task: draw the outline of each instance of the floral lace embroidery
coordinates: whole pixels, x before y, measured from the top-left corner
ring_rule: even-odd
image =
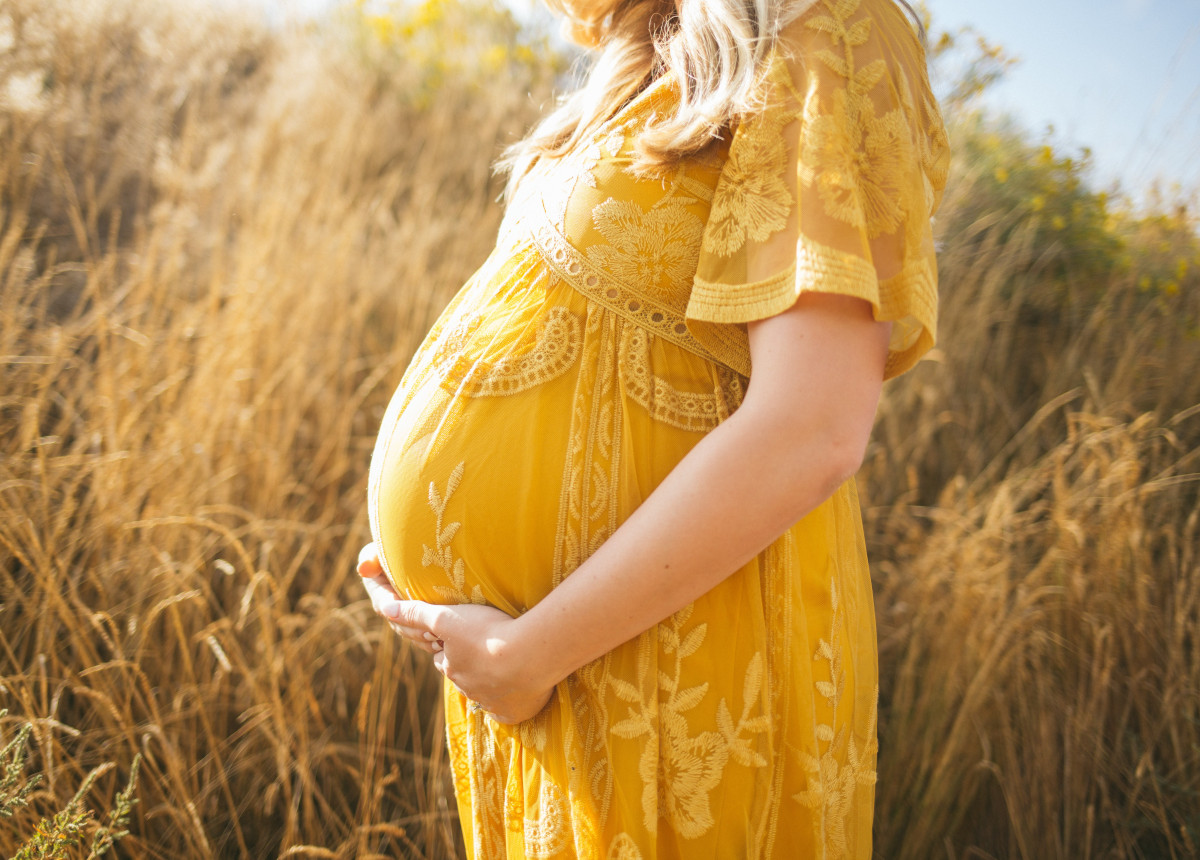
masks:
[[[908,117],[915,114],[906,76],[897,75],[902,106],[878,116],[870,93],[887,77],[888,65],[878,58],[858,68],[853,50],[869,41],[873,20],[867,16],[850,24],[849,20],[858,10],[862,0],[821,0],[825,13],[807,17],[804,27],[827,35],[838,52],[826,48],[814,51],[816,59],[847,84],[835,87],[827,105],[815,86],[805,98],[798,93],[782,60],[774,59],[767,81],[769,99],[788,91],[803,110],[779,107],[765,110],[741,126],[735,135],[713,204],[704,239],[705,249],[725,258],[740,250],[747,241],[762,241],[784,227],[795,203],[783,179],[789,164],[782,129],[802,112],[804,125],[797,169],[800,180],[816,188],[828,214],[852,227],[865,229],[871,239],[897,230],[904,221],[910,203],[906,179],[916,137],[929,197],[945,182],[946,134],[940,122],[931,122],[932,140],[913,134]],[[923,108],[926,116],[937,117],[937,107],[927,97]],[[927,200],[927,212],[933,208],[933,200]]]
[[[518,343],[509,354],[493,362],[470,357],[473,344],[483,323],[480,313],[464,315],[435,329],[438,336],[436,343],[429,348],[430,358],[422,361],[420,354],[413,362],[422,366],[422,374],[406,376],[402,384],[403,402],[399,393],[390,406],[384,425],[394,425],[396,416],[409,407],[414,396],[434,376],[442,389],[452,398],[448,406],[445,400],[430,399],[404,439],[402,447],[405,451],[414,441],[452,428],[464,411],[464,403],[457,395],[472,397],[494,397],[514,395],[550,381],[567,372],[576,362],[582,345],[582,324],[578,316],[565,307],[555,305],[537,327],[532,346]],[[388,445],[397,444],[389,434]]]
[[[762,773],[773,795],[754,811],[759,845],[773,846],[776,821],[813,819],[812,830],[831,857],[856,847],[848,811],[861,807],[874,774],[875,712],[850,711],[857,658],[835,632],[820,641],[813,657],[822,679],[810,689],[787,689],[791,666],[806,674],[810,655],[795,650],[791,578],[790,535],[768,550],[762,563],[764,609],[771,617],[762,654],[748,664],[740,709],[735,686],[719,691],[685,673],[714,648],[702,625],[679,617],[648,634],[641,675],[623,674],[625,688],[611,680],[619,665],[606,657],[572,675],[562,687],[561,723],[539,720],[497,733],[477,717],[454,711],[451,762],[458,793],[469,798],[472,822],[464,821],[476,857],[504,857],[508,846],[524,844],[524,856],[564,856],[636,860],[655,847],[638,820],[653,800],[654,822],[646,826],[715,837],[724,823],[717,785],[733,765],[770,768],[765,712],[780,726],[799,724],[817,740],[802,753],[785,746],[793,766]],[[617,526],[623,414],[632,400],[659,421],[703,433],[740,402],[743,379],[719,366],[713,391],[685,392],[653,374],[658,337],[711,361],[714,355],[688,332],[677,297],[667,288],[681,265],[670,241],[653,247],[653,213],[679,206],[669,196],[652,208],[648,195],[626,205],[620,196],[586,208],[596,233],[592,244],[573,245],[564,224],[533,203],[512,222],[512,240],[541,267],[545,284],[565,279],[589,300],[587,313],[546,319],[518,353],[490,364],[460,361],[460,345],[447,349],[437,371],[455,368],[454,392],[502,397],[549,368],[536,385],[578,366],[571,405],[572,417],[555,548],[554,583],[571,573]],[[856,176],[888,171],[889,146],[916,147],[926,171],[926,201],[935,191],[936,139],[923,134],[906,143],[866,92],[873,64],[855,63],[850,49],[871,34],[872,21],[853,22],[860,0],[822,3],[808,28],[829,35],[834,50],[811,54],[810,66],[826,83],[769,120],[751,120],[739,131],[716,193],[705,251],[723,244],[738,251],[783,229],[795,203],[784,180],[796,154],[784,145],[783,119],[815,122],[804,161],[834,165],[799,176],[809,203],[821,203],[830,219],[884,231],[892,218],[906,219],[904,206],[879,199],[891,193],[885,175],[868,188]],[[425,565],[444,571],[449,584],[437,593],[466,600],[473,589],[451,546],[460,523],[447,523],[448,502],[462,479],[461,463],[442,488],[430,484],[437,539],[425,551]],[[550,788],[514,763],[547,746],[548,724],[558,733],[551,744],[570,766]],[[643,809],[633,794],[631,820],[623,821],[614,784],[631,776],[637,760]],[[547,206],[553,213],[567,189],[599,185],[601,171],[578,173],[578,158]],[[894,78],[906,116],[937,113],[927,100],[916,106],[903,75]],[[627,130],[615,129],[599,137],[590,156],[618,155]],[[847,162],[846,141],[862,147],[870,135],[879,152]],[[679,178],[677,188],[701,201],[704,184]],[[904,186],[903,205],[920,207],[916,180]],[[458,335],[467,346],[481,337],[468,318]],[[840,122],[862,124],[862,141],[834,126]],[[846,619],[835,594],[832,607],[839,625]],[[828,85],[830,70],[847,90]],[[609,758],[614,743],[629,755]],[[809,723],[814,697],[821,716]],[[811,250],[827,263],[828,247]],[[904,229],[925,229],[911,217]]]
[[[428,490],[428,503],[436,518],[435,548],[422,545],[423,554],[422,565],[426,567],[437,567],[444,571],[451,582],[451,586],[433,586],[435,593],[449,603],[487,604],[478,584],[474,585],[469,595],[466,591],[466,575],[464,559],[454,558],[450,543],[461,527],[461,522],[444,523],[444,516],[448,502],[460,484],[464,472],[465,462],[460,462],[448,477],[444,495],[439,493],[434,482],[430,482]]]
[[[767,687],[766,706],[777,726],[786,726],[791,716],[792,700],[792,665],[794,644],[787,632],[793,630],[795,607],[792,597],[798,590],[795,566],[793,562],[794,536],[789,530],[775,543],[768,546],[760,557],[760,579],[764,609],[768,617],[765,627],[767,662],[766,681]],[[763,857],[774,857],[783,801],[787,794],[783,790],[785,768],[777,766],[773,768],[770,793],[758,831]]]
[[[572,403],[572,420],[560,494],[560,509],[552,577],[555,587],[571,574],[616,528],[618,496],[616,490],[621,454],[622,399],[618,396],[616,351],[618,318],[597,308],[586,319],[584,353]],[[562,742],[565,755],[572,765],[568,779],[572,828],[577,856],[590,858],[599,855],[595,848],[608,816],[615,780],[607,750],[609,741],[607,699],[603,694],[610,659],[607,655],[571,674],[565,683],[564,701],[570,703],[572,719],[565,720]]]
[[[873,21],[867,16],[847,26],[848,19],[858,10],[862,0],[844,0],[834,3],[825,0],[822,4],[829,14],[812,16],[804,23],[807,28],[827,34],[834,45],[842,45],[841,55],[827,49],[815,52],[818,59],[848,84],[833,91],[832,104],[823,110],[819,93],[813,93],[805,105],[805,131],[800,154],[800,175],[804,182],[816,187],[829,215],[855,228],[865,228],[870,238],[896,231],[906,214],[905,167],[914,161],[911,149],[912,134],[903,108],[897,108],[878,117],[870,93],[887,76],[887,63],[877,58],[858,69],[853,49],[868,42]]]
[[[593,223],[608,244],[595,244],[587,248],[587,257],[597,266],[607,269],[614,277],[627,283],[637,284],[661,298],[669,300],[682,284],[686,286],[696,271],[700,240],[704,227],[700,218],[688,211],[687,206],[695,201],[688,198],[670,197],[661,199],[647,211],[637,201],[609,198],[592,209]]]
[[[619,155],[625,143],[625,131],[624,126],[618,126],[606,134],[586,149],[584,156],[588,159],[586,169],[583,173],[583,180],[589,187],[597,188],[597,180],[594,172],[597,165],[605,156],[614,157]]]
[[[590,261],[587,256],[579,251],[551,224],[544,222],[536,228],[534,238],[543,256],[551,267],[574,288],[590,299],[620,316],[689,351],[704,358],[715,361],[715,357],[693,337],[684,321],[682,309],[674,307],[657,297],[652,297],[627,285]]]
[[[830,681],[816,681],[816,692],[828,702],[831,709],[830,722],[817,724],[815,732],[818,743],[823,750],[818,757],[801,750],[798,755],[801,766],[809,776],[809,788],[795,795],[794,799],[813,813],[815,819],[819,820],[833,858],[848,857],[847,819],[858,787],[874,785],[877,777],[874,765],[877,748],[877,686],[866,728],[867,741],[860,750],[850,726],[838,727],[838,711],[845,688],[846,676],[840,639],[837,632],[844,622],[844,612],[840,604],[836,580],[831,584],[832,630],[831,641],[820,638],[814,660],[828,663]]]
[[[566,682],[574,719],[566,733],[564,746],[571,761],[580,763],[570,772],[570,787],[577,852],[580,857],[592,857],[594,852],[583,850],[583,846],[593,847],[597,838],[596,832],[606,822],[613,794],[614,775],[608,753],[610,719],[607,698],[603,695],[610,668],[610,657],[606,656],[578,670]]]
[[[465,320],[457,334],[458,343],[446,343],[446,354],[453,357],[442,384],[452,390],[459,389],[468,396],[485,397],[512,395],[532,388],[558,377],[569,369],[578,357],[582,340],[582,325],[573,312],[563,306],[554,306],[538,328],[533,347],[527,351],[515,353],[493,362],[470,358],[466,352],[467,344],[479,326],[479,320]]]
[[[449,751],[450,762],[456,796],[466,796],[469,791],[471,775],[468,754],[467,735],[469,730],[467,721],[447,720],[447,743]]]
[[[588,319],[587,355],[583,365],[592,372],[581,374],[574,397],[567,461],[560,493],[560,508],[552,584],[556,586],[598,548],[617,526],[616,493],[621,417],[620,400],[616,397],[617,371],[615,353],[617,320],[608,314],[594,313]]]
[[[697,624],[684,634],[684,628],[694,608],[690,605],[656,627],[658,644],[663,653],[674,657],[673,673],[659,669],[654,687],[646,690],[655,635],[651,630],[639,640],[639,686],[613,676],[607,680],[616,696],[628,704],[628,717],[611,726],[612,733],[627,740],[647,736],[639,762],[639,773],[643,781],[644,826],[655,834],[659,817],[663,817],[682,838],[695,838],[707,832],[715,824],[708,796],[720,781],[730,757],[744,766],[761,767],[768,764],[741,734],[754,735],[768,731],[769,715],[750,716],[758,709],[764,673],[762,655],[757,653],[748,664],[744,685],[742,714],[735,725],[724,697],[717,707],[717,731],[704,731],[691,736],[686,712],[698,706],[708,692],[708,683],[681,689],[683,661],[699,650],[707,634],[707,623]]]
[[[945,185],[948,165],[943,155],[948,152],[949,142],[944,128],[940,122],[930,122],[928,118],[938,116],[936,107],[928,97],[923,99],[919,108],[913,96],[912,89],[907,76],[900,75],[896,81],[900,104],[906,117],[923,117],[930,134],[915,134],[914,145],[921,168],[923,207],[920,211],[933,212],[938,206],[938,190]],[[911,236],[923,231],[925,226],[919,218],[912,218],[907,225],[907,230]]]
[[[503,835],[507,828],[506,822],[511,811],[507,801],[509,750],[511,740],[501,744],[497,739],[481,714],[477,714],[471,719],[466,733],[467,753],[471,763],[469,795],[471,799],[471,829],[474,845],[474,857],[478,860],[503,859],[505,855]]]
[[[610,846],[605,860],[643,860],[643,856],[636,843],[629,834],[623,832],[616,837]]]
[[[680,391],[667,380],[654,374],[651,365],[649,333],[637,325],[628,325],[623,328],[620,360],[625,391],[628,396],[648,411],[655,419],[687,431],[708,432],[732,414],[742,400],[743,394],[741,379],[737,374],[722,367],[717,367],[718,383],[710,394]]]
[[[539,752],[544,750],[547,738],[547,716],[550,709],[545,709],[534,717],[517,725],[516,730],[521,742],[522,746]]]
[[[509,767],[505,787],[505,813],[504,818],[507,831],[516,834],[524,834],[525,830],[524,812],[525,808],[520,769]]]
[[[787,155],[782,130],[795,117],[795,112],[763,111],[741,125],[731,145],[728,158],[722,171],[704,235],[704,247],[719,256],[728,257],[739,251],[748,240],[762,242],[786,225],[794,201],[783,177],[787,166]]]
[[[566,835],[565,830],[568,817],[566,806],[561,793],[547,776],[543,776],[539,790],[537,819],[523,818],[523,835],[526,856],[530,858],[551,858],[563,851],[566,846]]]

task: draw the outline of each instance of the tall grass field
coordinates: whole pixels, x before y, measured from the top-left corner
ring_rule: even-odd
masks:
[[[351,3],[318,27],[276,30],[229,12],[148,0],[0,0],[0,710],[0,855],[85,857],[129,784],[136,799],[109,856],[145,858],[461,858],[434,669],[373,616],[353,566],[368,537],[365,474],[382,411],[411,354],[446,301],[489,252],[501,214],[490,162],[532,122],[564,79],[565,61],[504,11],[465,0],[434,0],[389,11]],[[1085,159],[1042,144],[972,106],[989,73],[985,55],[946,97],[955,164],[937,224],[942,300],[939,348],[887,389],[859,481],[876,593],[882,674],[875,854],[888,860],[1173,860],[1200,857],[1200,252],[1195,207],[1167,200],[1135,206],[1094,189]],[[51,826],[80,789],[77,846]],[[931,36],[935,55],[955,46]]]

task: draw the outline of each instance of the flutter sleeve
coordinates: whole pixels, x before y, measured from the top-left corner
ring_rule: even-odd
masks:
[[[893,321],[885,379],[909,369],[934,343],[937,319],[937,274],[930,223],[944,185],[949,156],[945,130],[928,82],[923,45],[902,11],[889,0],[822,0],[786,27],[765,79],[763,107],[736,128],[713,199],[687,313],[688,328],[716,357],[748,376],[750,364],[745,324],[786,311],[804,291],[846,294],[869,301],[876,319]]]

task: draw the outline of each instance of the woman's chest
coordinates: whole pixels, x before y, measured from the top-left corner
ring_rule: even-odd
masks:
[[[638,175],[633,169],[633,146],[643,119],[636,110],[628,119],[600,132],[590,145],[563,158],[538,164],[522,182],[506,219],[506,225],[523,225],[535,239],[550,264],[579,290],[616,310],[629,310],[659,325],[680,326],[693,283],[710,208],[727,146],[719,142],[702,155],[685,159],[660,176]]]

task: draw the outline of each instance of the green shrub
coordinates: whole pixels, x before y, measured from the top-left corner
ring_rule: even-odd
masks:
[[[133,808],[138,802],[134,793],[141,759],[139,754],[133,760],[126,788],[117,794],[103,824],[99,823],[83,803],[83,799],[105,767],[95,769],[85,779],[76,793],[63,809],[38,821],[29,838],[13,856],[11,860],[45,860],[72,856],[72,849],[82,845],[90,833],[91,839],[88,860],[102,856],[128,833],[127,827]],[[0,752],[0,818],[10,818],[19,810],[30,805],[32,792],[42,780],[42,774],[24,775],[28,739],[33,725],[25,723],[14,738]],[[8,715],[8,710],[2,710],[0,720]]]

